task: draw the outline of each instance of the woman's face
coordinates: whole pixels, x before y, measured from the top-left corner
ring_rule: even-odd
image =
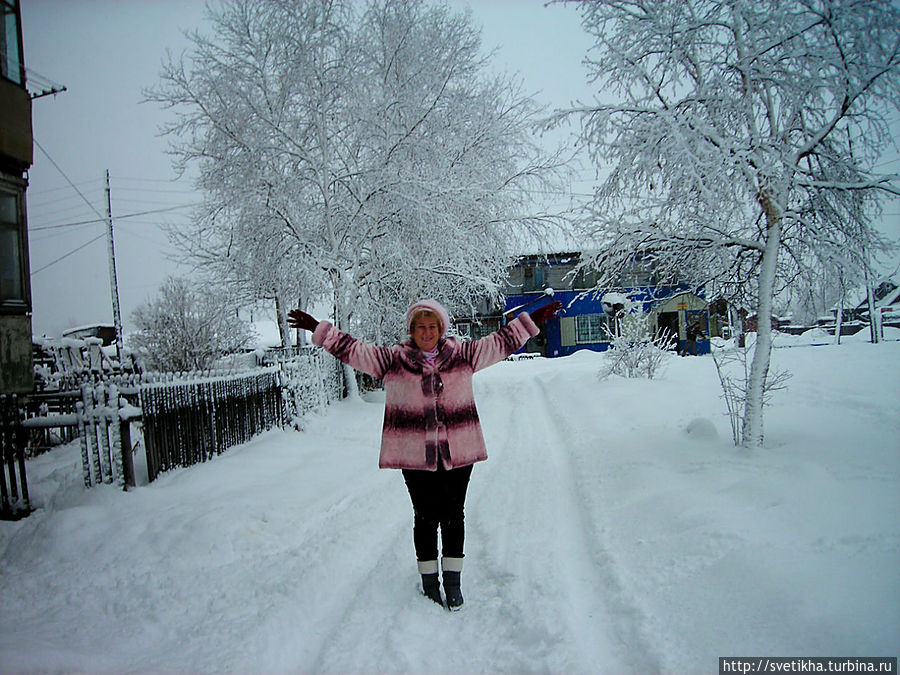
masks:
[[[425,314],[417,317],[413,322],[411,338],[416,346],[423,351],[431,351],[436,347],[441,335],[441,329],[439,320],[432,315]]]

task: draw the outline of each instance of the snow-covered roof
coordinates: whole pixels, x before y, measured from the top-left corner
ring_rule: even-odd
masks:
[[[876,306],[881,306],[894,305],[900,303],[900,287],[897,287],[892,291],[885,296],[881,300],[876,303]]]
[[[876,293],[875,306],[878,307],[885,305],[895,304],[900,298],[900,287],[891,280],[887,279],[876,283]],[[863,286],[852,290],[846,295],[845,304],[845,308],[852,308],[863,309],[867,307],[868,300],[867,289]],[[877,298],[877,292],[884,285],[893,286],[892,290],[883,294],[881,298]],[[837,310],[837,303],[832,309]]]
[[[91,323],[69,328],[62,331],[63,336],[69,335],[95,329],[102,328],[114,329],[115,327],[113,323]]]

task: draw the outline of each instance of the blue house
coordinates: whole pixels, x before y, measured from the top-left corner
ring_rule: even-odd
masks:
[[[702,290],[697,294],[689,292],[687,284],[660,285],[644,267],[637,263],[630,269],[622,270],[617,287],[593,292],[597,275],[574,271],[581,260],[578,252],[522,256],[510,269],[504,308],[484,308],[474,320],[457,322],[457,329],[462,335],[476,339],[495,330],[523,310],[532,310],[550,301],[545,291],[552,289],[554,299],[562,302],[564,309],[557,318],[546,322],[540,334],[528,341],[522,351],[549,357],[567,356],[581,349],[603,351],[609,348],[609,335],[613,331],[617,313],[628,303],[651,315],[651,324],[673,336],[673,349],[676,335],[679,351],[684,344],[688,326],[698,321],[705,337],[697,343],[697,353],[709,353],[709,307]]]

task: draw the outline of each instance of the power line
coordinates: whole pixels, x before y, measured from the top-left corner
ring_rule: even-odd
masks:
[[[106,220],[103,216],[83,194],[41,145],[38,140],[34,138],[34,144],[38,147],[51,163],[60,173],[70,185],[93,211],[104,221]]]
[[[892,159],[886,160],[873,165],[873,168],[878,168],[899,162],[900,162],[900,157]]]
[[[93,243],[101,238],[106,236],[105,230],[104,232],[90,240],[84,244],[63,255],[40,268],[31,272],[31,276],[33,276],[40,272],[61,261]]]
[[[47,225],[52,218],[54,222],[62,222],[76,218],[85,218],[85,207],[79,202],[72,202],[69,200],[63,200],[50,204],[45,207],[34,207],[29,204],[29,208],[30,220],[35,223],[40,222]]]
[[[36,196],[42,196],[47,194],[69,189],[69,186],[60,186],[52,188],[47,188],[40,190],[33,190],[29,189],[28,194],[30,199]],[[77,184],[80,185],[90,185],[98,182],[103,179],[90,179]]]
[[[141,177],[117,176],[117,181],[149,182],[154,183],[164,183],[177,184],[177,180],[169,179],[156,179]]]
[[[31,231],[38,231],[65,228],[97,223],[106,223],[108,219],[102,216],[100,218],[61,224],[55,225],[48,225],[28,228]],[[196,204],[185,204],[181,205],[133,213],[116,216],[117,220],[145,215],[172,211],[174,210],[196,206]]]

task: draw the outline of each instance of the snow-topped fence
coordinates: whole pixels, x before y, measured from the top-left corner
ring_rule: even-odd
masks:
[[[29,428],[72,426],[77,428],[81,444],[84,481],[86,487],[102,483],[117,483],[121,486],[136,485],[131,430],[139,432],[146,459],[147,477],[151,482],[163,471],[204,462],[268,429],[289,424],[299,428],[306,413],[340,398],[344,391],[338,362],[311,348],[273,365],[237,373],[196,372],[192,373],[148,373],[137,375],[94,376],[81,384],[79,390],[60,393],[78,398],[74,413],[27,419],[24,424]]]
[[[263,370],[232,376],[205,376],[171,380],[143,386],[139,391],[141,415],[149,481],[154,480],[158,474],[178,466],[188,466],[206,461],[235,445],[246,442],[258,433],[282,424],[284,419],[279,372],[274,366]]]
[[[75,422],[80,439],[84,482],[86,488],[96,484],[117,482],[120,486],[135,485],[132,447],[130,440],[130,424],[133,419],[139,419],[140,411],[129,403],[128,395],[134,397],[138,389],[127,377],[124,381],[98,380],[92,384],[84,382],[80,389],[82,399],[76,402]]]

